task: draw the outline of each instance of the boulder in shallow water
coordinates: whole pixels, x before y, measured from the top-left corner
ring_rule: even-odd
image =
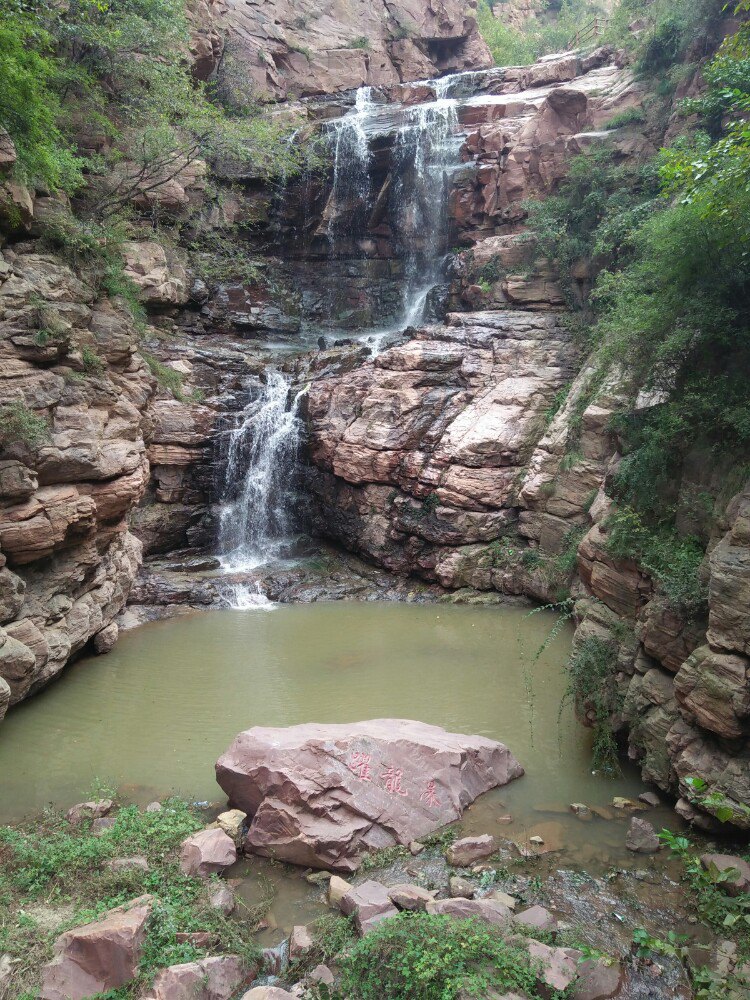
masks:
[[[232,804],[252,816],[245,844],[245,850],[308,866],[355,871],[366,852],[410,842],[460,818],[465,808],[479,795],[523,775],[523,769],[505,745],[483,737],[450,733],[440,728],[409,720],[384,719],[343,725],[308,724],[278,729],[257,727],[241,733],[216,764],[217,780]]]
[[[236,862],[237,856],[236,848],[231,838],[220,828],[209,828],[187,837],[182,843],[180,857],[180,866],[183,873],[190,876],[207,877],[212,874],[218,873]]]
[[[655,853],[661,848],[659,838],[652,824],[635,816],[631,820],[626,839],[626,846],[631,852],[648,854]]]

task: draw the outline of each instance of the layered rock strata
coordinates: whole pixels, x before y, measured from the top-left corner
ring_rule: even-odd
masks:
[[[477,795],[521,777],[523,769],[503,743],[481,737],[449,733],[440,728],[409,720],[383,719],[345,725],[307,724],[280,729],[256,727],[240,734],[216,764],[217,780],[231,802],[251,816],[245,844],[246,850],[299,864],[355,871],[366,852],[409,843],[459,818]]]

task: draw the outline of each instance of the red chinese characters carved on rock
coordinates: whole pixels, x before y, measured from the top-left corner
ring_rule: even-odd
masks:
[[[425,789],[420,797],[420,801],[425,801],[428,806],[432,808],[438,807],[440,804],[439,800],[436,795],[436,783],[434,779],[431,779],[427,784]]]
[[[397,794],[401,796],[408,796],[408,791],[402,787],[402,783],[403,773],[402,769],[397,769],[393,767],[388,767],[384,773],[380,777],[385,784],[386,791],[391,794]]]
[[[360,781],[365,781],[370,782],[372,779],[370,764],[371,760],[371,755],[363,752],[354,752],[348,765],[350,770],[358,777]]]

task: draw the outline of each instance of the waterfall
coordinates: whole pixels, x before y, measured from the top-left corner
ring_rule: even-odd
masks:
[[[425,320],[429,296],[440,280],[443,262],[447,250],[448,220],[447,206],[450,171],[457,159],[458,145],[456,138],[458,127],[457,100],[446,97],[448,87],[437,86],[442,81],[435,81],[436,101],[407,109],[404,122],[398,132],[394,153],[393,172],[396,179],[392,196],[393,212],[401,244],[404,261],[404,280],[402,298],[402,314],[398,322],[401,328],[418,325]]]
[[[332,194],[333,214],[328,223],[328,234],[332,253],[336,252],[337,244],[345,237],[355,237],[365,228],[370,198],[370,152],[367,125],[375,107],[372,102],[372,87],[360,87],[356,94],[354,110],[332,124],[334,172]]]
[[[373,200],[371,139],[393,135],[388,214],[404,269],[400,313],[387,328],[366,333],[376,344],[386,336],[422,322],[425,318],[430,294],[439,282],[447,249],[448,225],[447,203],[451,170],[457,165],[460,147],[457,99],[449,95],[466,74],[456,74],[430,83],[435,101],[411,106],[391,106],[376,102],[372,87],[358,89],[353,110],[328,126],[334,164],[332,190],[327,227],[331,258],[352,252],[352,242],[366,235]]]
[[[295,500],[295,468],[302,424],[297,412],[303,391],[292,396],[290,379],[275,369],[268,369],[264,384],[239,415],[237,426],[228,433],[228,450],[219,528],[219,553],[223,569],[230,571],[248,571],[280,555],[294,527],[292,513]]]

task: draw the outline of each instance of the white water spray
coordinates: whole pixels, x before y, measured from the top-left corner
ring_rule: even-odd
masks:
[[[239,416],[238,426],[230,432],[224,491],[226,499],[222,506],[219,524],[219,551],[222,567],[227,571],[249,571],[279,556],[293,528],[294,473],[301,430],[298,408],[304,390],[290,397],[291,383],[287,376],[270,368],[260,394],[251,400]]]

